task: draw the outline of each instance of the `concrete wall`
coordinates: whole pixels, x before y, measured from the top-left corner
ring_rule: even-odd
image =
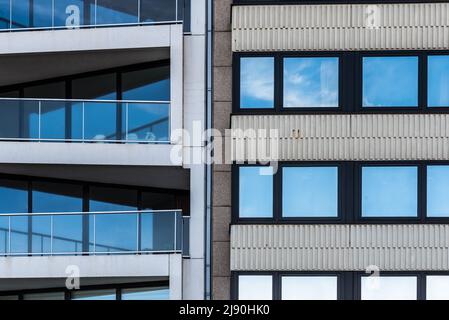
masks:
[[[213,166],[212,189],[212,299],[230,299],[229,234],[229,227],[231,215],[231,174],[229,165],[217,164]],[[214,2],[213,64],[213,128],[217,129],[224,133],[224,129],[230,128],[231,99],[232,89],[231,81],[232,75],[231,28],[231,0],[219,0]],[[214,151],[221,152],[221,148]]]

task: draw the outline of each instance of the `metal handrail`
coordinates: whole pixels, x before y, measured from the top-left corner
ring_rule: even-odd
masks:
[[[5,18],[0,19],[8,23],[8,27],[0,30],[0,32],[43,30],[47,30],[64,29],[68,30],[84,28],[93,28],[125,26],[140,26],[149,25],[172,24],[182,24],[183,20],[179,18],[179,14],[178,1],[175,1],[175,8],[173,8],[175,16],[175,20],[146,21],[142,21],[141,8],[141,0],[137,0],[137,14],[135,22],[129,22],[109,23],[101,24],[97,23],[97,18],[98,16],[97,11],[98,5],[97,0],[94,1],[94,13],[93,17],[94,19],[93,23],[87,24],[71,25],[59,26],[55,25],[56,15],[55,0],[52,0],[51,11],[51,26],[27,27],[24,25],[18,25],[13,19],[12,1],[10,0],[9,3],[9,20]],[[126,2],[130,0],[122,0]],[[12,27],[17,25],[17,28]],[[80,11],[80,18],[82,14]]]
[[[183,253],[188,246],[184,242],[184,224],[188,224],[189,216],[182,216],[182,210],[178,209],[171,210],[148,210],[126,211],[105,211],[83,212],[65,212],[43,213],[22,213],[0,214],[0,218],[8,218],[8,228],[0,228],[0,232],[5,234],[4,244],[5,246],[5,252],[0,253],[0,256],[16,256],[29,255],[33,256],[72,255],[126,254],[157,253]],[[123,248],[100,243],[97,240],[97,226],[96,217],[103,215],[112,215],[125,215],[123,214],[136,215],[136,228],[135,251],[131,248]],[[170,242],[171,248],[142,249],[142,226],[140,218],[142,214],[149,214],[153,215],[166,214],[173,214],[173,243]],[[72,216],[77,215],[81,217],[89,216],[93,216],[93,239],[88,239],[78,240],[54,235],[54,217],[60,216]],[[16,217],[25,217],[32,218],[45,217],[50,216],[50,234],[28,231],[14,230],[10,221]],[[40,245],[36,246],[41,249],[33,252],[34,246],[28,248],[28,252],[12,252],[12,234],[19,234],[23,236],[27,236],[27,243],[36,237],[40,240]],[[74,251],[64,252],[58,252],[54,250],[53,245],[55,241],[61,241],[70,243],[75,245]],[[50,241],[50,250],[44,250],[44,241]],[[83,226],[80,232],[81,238],[86,231]],[[85,247],[89,248],[93,247],[93,251],[83,251]],[[34,222],[28,219],[27,224]],[[182,228],[177,230],[179,223]],[[149,233],[153,234],[154,228]],[[132,238],[126,238],[127,241]]]
[[[171,140],[170,135],[170,129],[171,125],[170,121],[171,105],[170,101],[117,100],[81,99],[45,99],[23,98],[0,98],[0,113],[2,110],[2,102],[8,102],[21,104],[27,102],[33,102],[32,107],[37,109],[33,112],[38,114],[37,125],[37,135],[25,137],[20,133],[12,137],[0,137],[0,140],[7,141],[20,141],[77,142],[132,143],[169,144]],[[65,134],[61,134],[61,138],[50,138],[42,135],[43,114],[45,113],[46,102],[59,102],[68,104],[79,104],[71,107],[81,108],[81,118],[77,122],[81,130],[78,138],[66,138]],[[86,137],[86,108],[92,107],[96,104],[110,104],[115,104],[115,107],[122,107],[124,111],[124,122],[125,126],[119,131],[117,127],[112,133],[108,132],[99,132],[96,136]],[[164,107],[164,114],[160,117],[156,119],[151,119],[152,122],[144,124],[137,128],[130,129],[129,110],[137,105],[141,105],[150,107],[158,105]],[[167,121],[167,130],[159,137],[156,136],[153,130],[155,126]],[[140,139],[130,139],[130,135],[140,132],[145,136]],[[114,136],[122,137],[124,135],[123,139],[113,139]]]

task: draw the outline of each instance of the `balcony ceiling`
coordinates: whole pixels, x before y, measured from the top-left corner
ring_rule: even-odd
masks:
[[[106,165],[102,166],[92,165],[53,165],[6,164],[0,164],[0,174],[9,174],[72,180],[79,181],[126,185],[167,189],[189,190],[190,182],[190,171],[181,167],[141,166],[110,166]]]
[[[4,55],[0,57],[0,86],[15,84],[81,73],[153,61],[165,59],[169,59],[170,55],[169,48],[148,48],[146,49],[113,50],[101,51],[67,52],[57,53],[30,54],[12,55]]]

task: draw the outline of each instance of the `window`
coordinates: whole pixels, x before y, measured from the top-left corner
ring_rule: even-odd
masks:
[[[426,277],[426,300],[449,300],[449,276],[439,276],[434,275]]]
[[[282,300],[337,300],[338,292],[337,288],[338,284],[338,278],[335,276],[282,276]]]
[[[121,299],[124,300],[169,300],[169,289],[163,287],[159,288],[143,287],[144,288],[139,288],[123,289]]]
[[[122,73],[122,80],[123,100],[132,100],[155,101],[170,101],[170,66],[159,66],[161,67],[156,67]]]
[[[418,107],[418,57],[395,56],[393,57],[363,57],[363,107]]]
[[[158,0],[141,0],[141,22],[146,22],[151,23],[149,22],[168,21],[176,21],[176,0],[166,0],[162,1]],[[180,8],[177,9],[180,10]]]
[[[72,293],[72,300],[116,300],[116,294],[115,290],[111,289],[107,289],[109,290],[95,290],[77,291]]]
[[[115,24],[138,23],[138,0],[127,0],[123,1],[111,0],[97,0],[97,5],[96,10],[91,10],[91,20],[96,22],[94,23],[98,25],[105,24]]]
[[[418,206],[417,202],[418,196],[418,169],[414,166],[366,166],[362,168],[362,217],[417,217],[418,213]]]
[[[270,109],[274,108],[274,57],[248,57],[240,59],[240,108],[245,109]]]
[[[284,167],[282,175],[282,203],[283,217],[338,217],[338,167]]]
[[[54,25],[59,26],[76,27],[82,25],[87,25],[92,24],[95,22],[84,21],[85,16],[84,12],[89,10],[93,11],[94,9],[95,11],[94,4],[85,3],[85,0],[58,0],[54,2]],[[79,22],[77,18],[72,18],[78,16],[79,12]]]
[[[273,167],[255,167],[241,167],[239,171],[239,215],[243,218],[269,218],[273,216]]]
[[[413,276],[382,276],[378,277],[372,276],[371,277],[363,276],[361,279],[361,300],[417,300],[417,277]]]
[[[429,107],[448,107],[449,105],[449,55],[437,55],[433,56],[428,56],[428,99],[427,103]]]
[[[449,166],[427,166],[427,217],[449,217],[449,200],[448,196],[449,190]]]
[[[339,89],[339,58],[325,57],[322,58],[314,57],[312,58],[284,58],[283,79],[283,108],[303,108],[326,107],[339,107]]]
[[[239,300],[272,300],[273,296],[273,292],[272,275],[241,275],[238,279],[238,296]]]
[[[63,292],[49,292],[47,293],[36,293],[24,294],[23,297],[24,300],[64,300],[65,298],[65,293]]]

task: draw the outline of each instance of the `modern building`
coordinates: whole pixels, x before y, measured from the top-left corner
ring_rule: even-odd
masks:
[[[206,0],[0,0],[0,299],[205,299],[206,169],[203,163],[194,163],[190,159],[204,153],[205,140],[195,138],[194,130],[203,130],[206,125]]]
[[[370,0],[339,1],[224,0],[214,1],[214,127],[223,131],[230,128],[231,152],[228,157],[232,164],[214,165],[212,180],[212,298],[217,299],[349,299],[449,299],[449,58],[449,3],[444,1]]]

